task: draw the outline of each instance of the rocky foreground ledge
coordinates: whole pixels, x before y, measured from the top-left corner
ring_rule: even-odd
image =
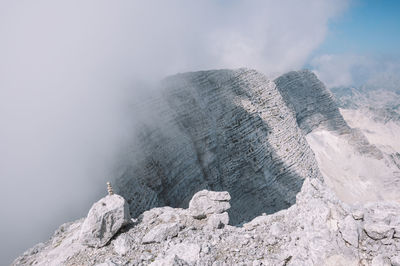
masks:
[[[86,218],[62,225],[48,242],[36,245],[14,261],[13,265],[177,265],[370,265],[400,265],[400,205],[393,203],[380,203],[351,208],[340,201],[317,179],[306,179],[301,191],[297,196],[297,203],[290,208],[271,215],[262,215],[247,223],[236,226],[229,225],[229,216],[226,211],[231,207],[229,203],[230,197],[229,193],[203,190],[195,194],[190,202],[188,209],[166,207],[150,209],[135,219],[130,218],[127,204],[121,196],[109,195],[94,204]]]

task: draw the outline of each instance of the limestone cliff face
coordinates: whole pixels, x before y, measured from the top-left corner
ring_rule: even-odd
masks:
[[[312,153],[301,131],[298,127],[293,111],[289,109],[274,83],[256,70],[241,69],[239,70],[226,70],[208,71],[180,74],[166,78],[162,85],[162,96],[152,99],[151,106],[154,106],[157,123],[140,125],[144,130],[140,132],[138,144],[134,148],[133,159],[123,174],[117,181],[118,192],[128,200],[133,217],[152,207],[161,206],[185,207],[193,194],[202,189],[227,190],[232,196],[231,220],[233,224],[250,219],[264,212],[272,213],[290,206],[295,203],[295,196],[300,190],[304,179],[321,177]]]

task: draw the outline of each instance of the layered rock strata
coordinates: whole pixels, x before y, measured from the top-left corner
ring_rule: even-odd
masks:
[[[162,83],[161,96],[155,97],[148,103],[152,108],[152,119],[146,119],[136,128],[141,128],[136,145],[132,149],[132,158],[128,166],[116,183],[118,192],[128,200],[133,218],[150,207],[160,206],[187,207],[191,196],[200,189],[227,190],[232,197],[232,207],[229,211],[231,223],[235,224],[249,220],[264,212],[271,213],[287,208],[293,204],[305,178],[321,178],[320,174],[312,153],[302,133],[297,126],[294,114],[286,105],[274,83],[255,70],[240,69],[208,71],[180,74],[165,79]]]
[[[298,125],[303,131],[306,134],[321,126],[323,126],[328,129],[342,133],[347,133],[351,130],[340,113],[336,103],[332,94],[318,78],[315,74],[308,70],[303,70],[299,71],[292,71],[279,77],[275,81],[276,85],[287,105],[295,112]]]

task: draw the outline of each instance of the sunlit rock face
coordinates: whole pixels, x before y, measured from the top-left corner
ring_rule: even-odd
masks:
[[[161,206],[186,207],[192,195],[199,190],[208,189],[217,191],[226,190],[232,197],[230,213],[230,222],[234,224],[249,220],[262,213],[272,213],[290,206],[295,203],[295,196],[300,191],[304,178],[321,178],[315,159],[301,131],[297,125],[294,113],[286,104],[273,82],[255,70],[240,69],[238,70],[226,70],[206,71],[180,74],[166,78],[162,84],[162,96],[155,97],[150,102],[154,119],[147,119],[138,127],[143,129],[139,134],[132,150],[132,158],[121,177],[117,181],[118,192],[128,200],[133,217],[152,207]]]

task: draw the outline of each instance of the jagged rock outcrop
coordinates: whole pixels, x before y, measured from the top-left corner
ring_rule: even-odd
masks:
[[[101,199],[92,206],[87,216],[82,225],[80,232],[80,240],[82,244],[92,247],[101,247],[107,244],[112,237],[116,234],[121,227],[130,222],[130,214],[128,205],[123,197],[113,194],[115,195],[109,195]]]
[[[239,227],[227,225],[221,229],[209,227],[207,219],[195,219],[189,209],[176,209],[169,207],[156,208],[145,212],[117,234],[108,245],[98,248],[90,248],[79,244],[79,236],[73,233],[82,226],[82,219],[62,228],[47,242],[37,246],[25,253],[15,261],[14,265],[79,265],[131,265],[290,265],[371,265],[383,261],[397,265],[400,248],[400,204],[384,202],[359,206],[355,208],[342,203],[319,179],[307,179],[304,183],[302,190],[297,196],[297,203],[288,209],[269,215],[262,215]],[[55,253],[64,260],[51,261]],[[155,241],[147,241],[150,234]]]
[[[197,191],[204,189],[219,191],[224,190],[228,191],[232,197],[232,207],[229,211],[231,223],[235,224],[249,220],[262,213],[272,213],[287,208],[293,204],[305,178],[321,178],[318,168],[311,151],[302,133],[297,126],[294,114],[286,105],[274,83],[255,70],[241,69],[237,70],[226,70],[204,71],[180,74],[169,77],[162,82],[161,96],[153,97],[149,104],[152,110],[147,112],[144,120],[135,127],[143,130],[138,132],[138,140],[132,148],[132,156],[125,171],[116,182],[117,191],[127,199],[133,217],[153,207],[160,206],[187,207],[190,199]],[[135,116],[145,107],[141,105],[135,109]]]

